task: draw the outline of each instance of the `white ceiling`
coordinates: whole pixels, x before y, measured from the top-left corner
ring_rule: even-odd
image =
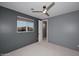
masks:
[[[74,11],[79,10],[79,2],[55,2],[55,5],[47,12],[51,15],[49,16],[47,16],[43,14],[39,13],[33,13],[31,9],[32,8],[34,8],[36,10],[42,10],[42,6],[44,5],[48,6],[52,3],[50,2],[0,2],[0,5],[6,7],[20,12],[25,14],[33,16],[38,18],[43,19],[55,16],[67,13]]]

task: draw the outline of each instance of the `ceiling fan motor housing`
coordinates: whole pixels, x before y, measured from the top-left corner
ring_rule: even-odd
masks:
[[[44,10],[46,7],[47,6],[43,6]]]

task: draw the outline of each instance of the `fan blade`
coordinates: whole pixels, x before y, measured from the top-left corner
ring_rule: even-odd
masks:
[[[38,12],[42,13],[42,11],[31,11],[34,12]]]
[[[54,2],[50,4],[47,9],[48,10],[56,3]]]
[[[48,12],[47,14],[46,12],[45,15],[49,16]]]

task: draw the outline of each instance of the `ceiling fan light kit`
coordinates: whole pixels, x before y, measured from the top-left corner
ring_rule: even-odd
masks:
[[[42,12],[45,13],[47,12],[47,9],[46,9]]]

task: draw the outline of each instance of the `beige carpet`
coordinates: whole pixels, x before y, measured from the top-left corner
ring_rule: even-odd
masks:
[[[53,44],[47,42],[47,41],[44,41],[40,42],[34,43],[30,45],[24,47],[11,52],[4,55],[5,56],[76,56],[74,55],[79,56],[79,52],[74,50],[72,50],[68,48],[63,47]]]

